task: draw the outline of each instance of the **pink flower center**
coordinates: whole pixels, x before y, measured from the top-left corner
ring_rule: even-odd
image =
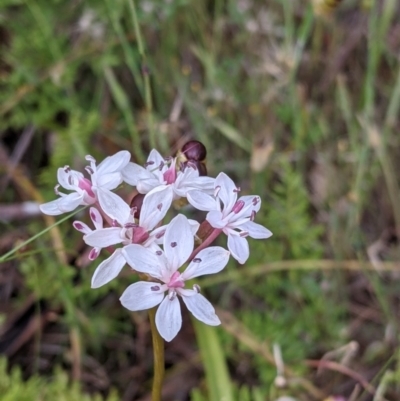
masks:
[[[147,230],[141,227],[134,227],[133,230],[132,243],[137,244],[141,244],[145,242],[149,237]]]
[[[177,175],[175,166],[175,162],[174,160],[171,164],[171,166],[164,172],[163,177],[167,184],[172,184],[176,181]]]
[[[79,179],[78,187],[83,190],[85,190],[90,197],[95,198],[97,198],[96,197],[92,190],[92,185],[91,181],[85,178],[81,178],[83,179]]]
[[[175,272],[171,277],[169,283],[167,284],[168,286],[168,288],[183,288],[184,286],[184,281],[181,277],[181,275],[179,272]]]

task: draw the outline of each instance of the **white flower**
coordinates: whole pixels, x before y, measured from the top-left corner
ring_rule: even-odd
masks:
[[[86,169],[91,176],[91,180],[84,177],[82,173],[71,169],[67,166],[58,169],[57,176],[59,184],[55,188],[55,193],[61,197],[50,202],[40,205],[40,208],[43,213],[50,215],[57,215],[71,211],[80,205],[89,205],[94,204],[98,201],[102,205],[102,196],[122,183],[122,176],[121,171],[129,162],[131,154],[127,151],[121,151],[116,154],[105,159],[97,166],[92,156],[86,156],[86,160],[90,161],[90,165]],[[71,191],[69,195],[58,191],[59,186]]]
[[[123,178],[125,182],[136,187],[139,193],[146,194],[155,189],[162,191],[163,196],[168,197],[172,196],[172,201],[182,197],[186,197],[188,191],[193,190],[199,190],[212,193],[214,185],[214,178],[203,176],[199,176],[199,171],[189,164],[183,171],[176,170],[176,158],[172,159],[169,166],[159,153],[159,152],[153,149],[150,153],[146,163],[145,168],[133,163],[129,163],[122,172]]]
[[[113,227],[96,227],[96,230],[90,230],[86,232],[83,238],[86,244],[99,249],[122,243],[125,246],[133,243],[148,247],[161,243],[167,227],[166,225],[154,229],[165,216],[171,203],[171,199],[165,197],[156,189],[152,194],[148,194],[144,198],[138,223],[135,222],[135,208],[131,208],[124,200],[117,195],[111,192],[103,194],[103,212],[113,220]],[[102,262],[96,269],[92,278],[92,288],[97,288],[107,283],[116,278],[126,263],[121,253],[121,249],[116,249],[111,256]],[[193,220],[190,220],[192,236],[198,231],[199,223]]]
[[[256,214],[259,210],[261,205],[261,200],[259,196],[243,196],[237,199],[237,194],[239,190],[231,179],[224,173],[220,173],[215,180],[215,197],[210,196],[200,191],[191,191],[187,194],[187,198],[190,204],[200,210],[208,211],[206,219],[212,227],[222,230],[228,237],[228,248],[236,260],[241,264],[245,263],[249,256],[249,248],[248,243],[245,237],[249,236],[258,239],[263,239],[268,238],[273,234],[269,230],[253,221]]]
[[[181,328],[182,320],[179,301],[177,295],[181,296],[189,311],[199,320],[210,325],[218,325],[220,322],[211,303],[201,295],[199,286],[194,285],[192,289],[185,289],[185,281],[206,274],[213,274],[222,270],[227,264],[229,257],[229,252],[220,247],[209,247],[199,252],[182,274],[178,270],[188,259],[193,250],[194,241],[189,222],[184,215],[178,215],[171,221],[166,230],[164,238],[164,253],[160,250],[155,251],[135,244],[125,247],[122,252],[130,266],[138,272],[145,273],[152,277],[154,281],[148,282],[141,281],[131,285],[125,290],[120,299],[123,306],[132,311],[148,309],[160,304],[156,313],[156,326],[161,336],[167,341],[171,341],[177,334]]]

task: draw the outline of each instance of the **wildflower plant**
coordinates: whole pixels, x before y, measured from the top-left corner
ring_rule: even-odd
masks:
[[[231,254],[241,265],[249,258],[249,247],[246,237],[264,239],[273,235],[270,231],[254,221],[261,204],[261,197],[254,195],[237,197],[241,189],[223,172],[215,178],[209,177],[205,165],[206,149],[199,141],[190,141],[184,145],[175,157],[164,158],[153,148],[144,166],[130,162],[130,152],[121,151],[107,158],[97,166],[93,156],[86,157],[90,164],[86,169],[90,179],[67,166],[59,169],[57,174],[59,183],[55,189],[58,198],[41,206],[42,212],[49,215],[59,215],[73,210],[80,205],[90,206],[89,211],[92,227],[81,221],[73,221],[74,228],[82,233],[84,242],[91,248],[88,258],[94,261],[105,248],[110,255],[95,268],[91,284],[92,288],[103,286],[118,276],[123,268],[129,268],[139,275],[140,280],[130,285],[122,294],[120,300],[124,307],[132,311],[157,309],[154,315],[153,335],[170,342],[177,336],[182,324],[180,299],[195,318],[206,324],[213,326],[219,325],[220,321],[213,306],[202,294],[199,284],[188,285],[187,281],[203,275],[218,273],[226,267]],[[196,209],[208,212],[204,221],[200,223],[179,213],[168,222],[163,221],[170,208],[186,202]],[[137,193],[129,204],[114,191],[123,183],[133,186]],[[221,234],[227,235],[227,249],[211,244]],[[60,185],[71,192],[66,194],[57,190]]]

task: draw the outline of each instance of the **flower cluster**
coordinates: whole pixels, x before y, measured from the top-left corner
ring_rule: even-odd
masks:
[[[246,236],[261,239],[273,235],[268,229],[254,222],[262,201],[258,195],[237,197],[240,190],[225,173],[221,173],[215,178],[208,177],[205,165],[206,150],[200,142],[190,140],[175,157],[163,158],[156,150],[152,150],[144,166],[130,162],[130,152],[121,151],[106,159],[97,166],[94,158],[90,156],[85,157],[91,164],[85,168],[91,179],[67,166],[58,169],[58,183],[54,191],[60,197],[41,206],[42,212],[49,215],[57,215],[75,210],[79,205],[90,206],[89,213],[93,228],[81,221],[74,221],[73,227],[83,233],[83,241],[92,248],[89,254],[90,261],[96,259],[104,247],[112,254],[97,266],[92,278],[92,288],[99,288],[117,277],[127,263],[144,281],[135,282],[126,289],[120,299],[123,306],[132,311],[144,310],[159,305],[156,314],[156,324],[159,332],[165,340],[171,341],[181,328],[182,320],[178,295],[196,319],[210,325],[218,325],[220,322],[211,303],[200,292],[200,288],[197,284],[185,289],[187,281],[199,276],[218,273],[226,266],[231,254],[241,265],[249,258],[249,248]],[[201,224],[180,214],[176,215],[167,225],[162,222],[172,205],[182,198],[199,211],[207,211],[206,220]],[[129,205],[113,191],[124,182],[136,188],[137,194]],[[213,240],[223,233],[227,236],[227,250],[219,246],[210,246]],[[72,192],[68,194],[58,191],[60,186]],[[187,263],[185,271],[179,270]],[[199,226],[208,228],[203,230]]]

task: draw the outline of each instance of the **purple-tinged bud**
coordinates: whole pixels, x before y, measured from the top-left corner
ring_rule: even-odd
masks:
[[[135,208],[135,218],[139,218],[145,194],[143,194],[137,193],[132,199],[130,205],[131,208]]]
[[[205,146],[200,142],[195,140],[193,140],[188,142],[181,148],[181,152],[185,155],[188,160],[193,161],[204,161],[206,157],[207,153]]]

